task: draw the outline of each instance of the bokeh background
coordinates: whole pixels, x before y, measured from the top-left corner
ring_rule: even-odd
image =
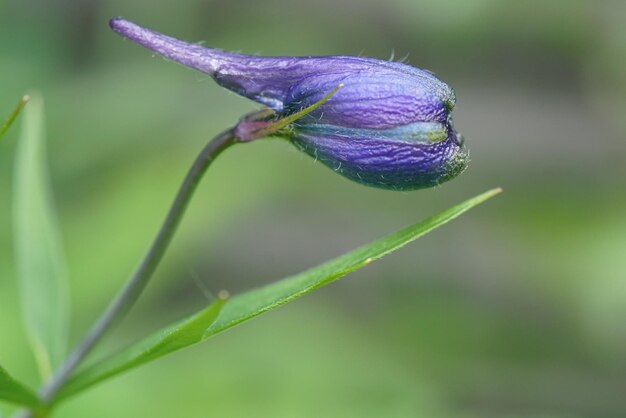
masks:
[[[124,345],[206,305],[211,294],[223,289],[238,293],[310,267],[494,186],[503,186],[505,193],[421,240],[335,284],[199,345],[117,378],[69,401],[58,410],[58,417],[595,417],[625,417],[626,409],[626,1],[374,0],[180,0],[1,0],[0,5],[0,115],[7,115],[22,94],[35,88],[45,96],[51,173],[64,236],[72,289],[72,342],[76,342],[125,280],[152,239],[188,165],[208,139],[257,106],[216,86],[208,77],[160,59],[109,31],[107,19],[120,15],[170,35],[224,49],[269,55],[363,55],[380,58],[408,56],[409,63],[433,71],[457,90],[456,127],[466,136],[473,162],[460,178],[433,190],[403,193],[370,189],[345,180],[282,141],[265,140],[228,150],[209,171],[163,264],[137,308],[109,337],[99,353]],[[20,323],[10,218],[13,156],[19,129],[13,129],[0,148],[0,363],[21,379],[35,385],[38,377]]]

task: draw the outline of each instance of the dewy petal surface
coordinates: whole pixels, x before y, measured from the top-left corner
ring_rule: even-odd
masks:
[[[339,85],[344,86],[326,102],[293,124],[288,136],[299,148],[346,177],[367,185],[391,189],[406,190],[433,186],[456,176],[467,167],[467,150],[452,126],[451,112],[456,102],[453,90],[431,73],[406,64],[361,57],[338,56],[306,57],[264,57],[226,52],[182,41],[142,27],[125,19],[115,18],[110,21],[111,28],[123,36],[167,58],[210,75],[217,83],[241,95],[270,107],[282,117],[299,111],[318,102]]]

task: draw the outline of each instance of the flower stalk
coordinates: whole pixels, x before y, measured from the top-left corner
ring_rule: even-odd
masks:
[[[53,406],[55,395],[82,361],[90,352],[109,329],[127,313],[137,300],[148,283],[172,240],[189,203],[202,177],[216,157],[236,142],[232,127],[218,135],[204,147],[189,170],[157,235],[140,265],[121,291],[109,305],[89,331],[83,340],[68,357],[66,361],[40,391],[41,398],[49,407]],[[32,417],[32,411],[22,417]]]

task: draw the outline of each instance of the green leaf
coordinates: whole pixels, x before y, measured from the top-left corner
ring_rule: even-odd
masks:
[[[227,294],[223,292],[216,301],[203,310],[190,317],[163,329],[144,340],[108,358],[81,372],[69,381],[61,391],[58,398],[63,398],[80,391],[99,382],[166,355],[202,341],[205,331],[217,318],[227,298]]]
[[[68,334],[69,312],[68,284],[57,217],[53,205],[49,176],[45,152],[43,99],[35,95],[25,110],[22,133],[18,145],[15,169],[14,200],[14,222],[15,246],[21,293],[22,311],[27,333],[43,380],[48,380],[52,371],[65,357]]]
[[[349,273],[367,265],[373,261],[398,249],[450,221],[475,206],[487,200],[501,192],[499,188],[484,193],[446,210],[376,241],[370,243],[312,269],[266,286],[234,297],[228,301],[216,322],[206,332],[203,338],[207,338],[288,302],[335,281]]]
[[[453,219],[475,206],[500,193],[501,189],[495,189],[482,194],[440,213],[374,242],[361,247],[333,260],[312,269],[261,288],[238,295],[227,301],[215,322],[208,312],[212,307],[162,332],[137,346],[93,365],[76,374],[60,392],[57,400],[69,397],[101,381],[138,365],[174,351],[171,346],[179,349],[206,339],[216,334],[254,317],[284,304],[332,282],[351,272],[360,268],[418,238]],[[195,328],[188,338],[184,330],[188,326]],[[207,321],[197,319],[208,314]],[[202,329],[202,335],[197,333]]]
[[[36,394],[30,389],[24,385],[18,382],[9,375],[6,370],[0,367],[0,399],[11,403],[37,408],[42,405]]]
[[[0,139],[3,137],[17,117],[22,109],[29,100],[30,98],[27,96],[23,96],[16,107],[6,120],[0,127]]]

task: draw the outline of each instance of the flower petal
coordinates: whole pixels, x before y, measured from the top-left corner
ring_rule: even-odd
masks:
[[[190,43],[153,31],[121,18],[115,18],[110,21],[111,28],[123,36],[167,58],[210,75],[221,85],[241,95],[266,105],[278,112],[283,111],[285,107],[296,111],[320,100],[342,82],[346,87],[309,117],[314,119],[326,114],[335,121],[344,115],[347,125],[380,128],[418,121],[445,121],[449,104],[454,102],[454,94],[448,86],[430,73],[401,63],[358,57],[338,56],[316,57],[263,57],[230,53]]]
[[[446,140],[428,144],[416,142],[411,143],[390,138],[347,137],[330,134],[325,135],[297,132],[291,140],[298,148],[342,175],[356,182],[370,186],[396,190],[411,190],[435,186],[455,177],[467,168],[468,158],[467,151],[454,131]]]

